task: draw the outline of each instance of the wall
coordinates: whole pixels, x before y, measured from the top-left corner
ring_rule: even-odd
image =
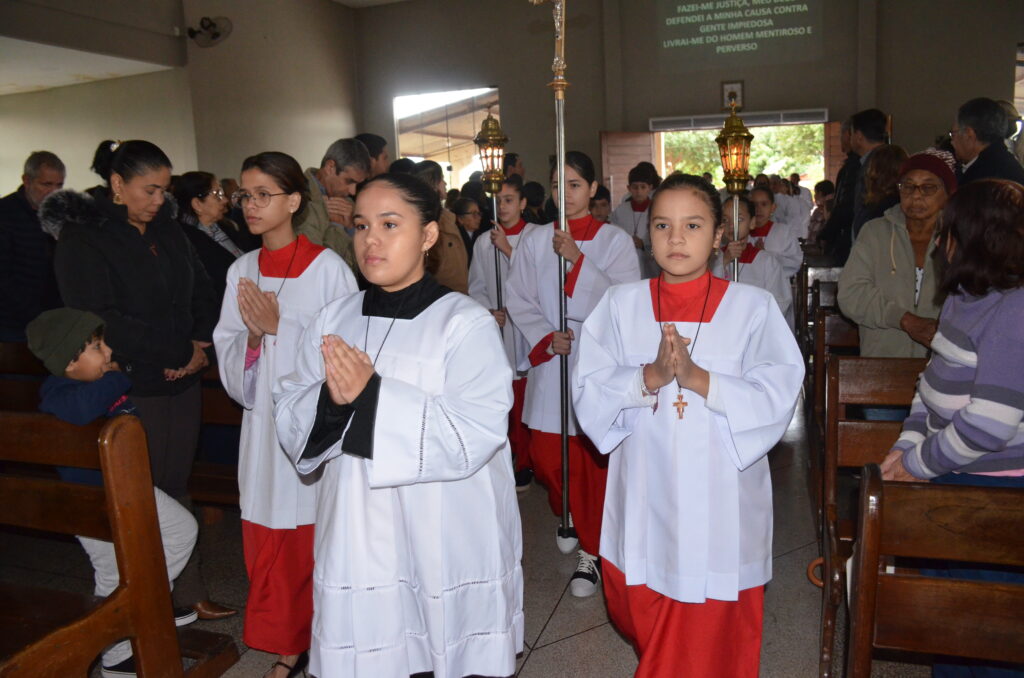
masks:
[[[844,116],[856,111],[857,59],[857,0],[824,0],[822,22],[822,57],[785,64],[765,64],[752,56],[741,65],[727,68],[712,66],[693,72],[676,72],[665,66],[655,29],[657,0],[621,0],[621,47],[623,58],[623,93],[627,103],[623,128],[629,131],[647,130],[649,118],[697,114],[713,114],[721,111],[721,82],[743,80],[745,108],[752,111],[764,111],[811,108],[828,108],[831,115]]]
[[[171,66],[185,66],[185,43],[179,36],[184,34],[182,0],[105,0],[98,2],[87,0],[3,0],[0,4],[0,34],[31,41]]]
[[[60,157],[68,169],[67,186],[81,190],[99,183],[98,177],[89,170],[97,144],[106,138],[123,139],[143,138],[154,142],[166,152],[178,172],[196,168],[196,146],[188,79],[184,69],[177,68],[143,75],[0,97],[0,193],[5,194],[19,185],[25,158],[34,150],[51,150]]]
[[[935,136],[944,134],[952,127],[957,107],[971,98],[985,96],[996,99],[1013,100],[1016,43],[1024,41],[1024,2],[1005,0],[987,0],[966,5],[958,0],[902,0],[882,3],[879,10],[879,31],[878,106],[894,116],[894,141],[912,153],[931,145]]]
[[[535,7],[525,0],[417,0],[361,9],[356,14],[360,131],[374,132],[387,137],[394,157],[393,96],[488,86],[499,87],[502,127],[511,140],[508,150],[522,153],[528,178],[547,184],[548,157],[554,150],[554,109],[552,92],[545,86],[550,81],[554,44],[550,5]],[[566,148],[582,150],[599,162],[600,156],[598,132],[605,127],[601,0],[572,0],[568,15],[567,70]],[[495,36],[488,35],[485,27],[493,27]]]
[[[324,151],[333,140],[357,134],[355,109],[354,20],[352,10],[329,0],[248,0],[244,4],[227,0],[185,0],[185,14],[190,25],[197,25],[201,16],[229,16],[235,27],[226,41],[205,50],[188,41],[188,74],[192,95],[199,163],[202,168],[222,176],[237,176],[243,158],[265,150],[280,150],[295,156],[303,166],[318,166]]]

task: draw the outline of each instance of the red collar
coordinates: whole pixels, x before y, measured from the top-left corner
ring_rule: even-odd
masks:
[[[758,237],[762,238],[767,236],[775,223],[770,220],[764,224],[764,225],[751,230],[749,234],[750,237]]]
[[[728,281],[711,276],[710,272],[706,272],[703,276],[691,281],[673,284],[665,282],[660,275],[650,280],[650,288],[652,307],[657,322],[709,322],[713,317],[729,285]],[[660,297],[660,315],[659,312],[659,295]]]
[[[577,219],[571,219],[568,223],[572,237],[577,241],[588,241],[593,239],[603,224],[594,218],[589,214]],[[555,221],[552,226],[557,230],[559,227],[559,222]]]
[[[640,203],[638,203],[632,200],[630,200],[633,212],[644,212],[649,208],[650,204],[650,197],[644,201]]]
[[[269,250],[264,247],[260,249],[258,256],[260,274],[267,277],[286,278],[298,278],[325,248],[311,243],[305,235],[300,235],[291,244],[276,250]]]
[[[748,242],[739,259],[739,263],[746,264],[752,263],[761,250],[761,249]]]
[[[517,223],[510,227],[503,227],[506,236],[510,236],[519,235],[523,230],[528,223],[523,219],[521,217]]]

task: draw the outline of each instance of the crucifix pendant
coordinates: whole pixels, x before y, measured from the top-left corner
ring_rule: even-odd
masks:
[[[684,415],[684,411],[688,403],[684,401],[682,392],[681,391],[677,394],[677,398],[673,405],[677,410],[678,419],[682,419]]]

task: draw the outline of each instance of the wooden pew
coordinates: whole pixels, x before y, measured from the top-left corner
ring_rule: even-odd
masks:
[[[25,342],[0,342],[0,410],[31,412],[38,411],[40,386],[49,374],[45,367],[29,350]]]
[[[795,309],[796,331],[798,342],[805,354],[809,356],[812,350],[810,345],[813,335],[809,331],[809,325],[814,318],[814,308],[812,304],[812,289],[816,281],[837,281],[841,268],[834,265],[834,260],[826,256],[807,254],[804,258],[800,269],[795,277],[795,283],[796,287],[794,299]]]
[[[866,678],[871,675],[872,651],[878,648],[1024,664],[1024,585],[930,577],[902,569],[886,570],[894,557],[941,559],[1024,568],[1024,541],[1019,532],[1024,520],[1024,489],[934,485],[929,483],[882,482],[879,466],[872,464],[864,467],[860,498],[860,518],[857,536],[858,547],[852,567],[853,585],[850,607],[851,628],[846,673],[847,678]]]
[[[819,308],[815,314],[815,325],[814,355],[812,366],[813,392],[813,415],[820,434],[824,432],[825,392],[828,357],[835,353],[854,354],[859,348],[859,334],[857,325],[834,310]]]
[[[902,429],[902,422],[857,420],[848,418],[847,408],[851,406],[910,406],[918,378],[927,362],[923,359],[869,358],[842,356],[831,356],[827,367],[825,457],[822,478],[822,573],[821,580],[815,581],[811,572],[818,561],[809,566],[809,577],[823,588],[820,633],[819,674],[822,678],[831,676],[836,616],[844,597],[846,578],[846,561],[850,557],[855,533],[854,513],[841,510],[847,507],[840,502],[840,474],[842,470],[860,469],[865,463],[879,463],[891,449]]]
[[[108,645],[130,636],[139,673],[149,678],[219,676],[238,660],[237,648],[229,636],[192,629],[175,629],[144,433],[138,418],[125,416],[77,427],[45,414],[0,412],[0,430],[4,430],[4,445],[0,446],[0,461],[24,464],[103,469],[104,487],[88,486],[6,472],[0,476],[0,523],[30,529],[111,540],[114,544],[120,577],[119,587],[105,599],[14,585],[0,585],[0,676],[6,678],[87,675],[89,666]],[[182,656],[195,661],[189,672],[183,672]]]

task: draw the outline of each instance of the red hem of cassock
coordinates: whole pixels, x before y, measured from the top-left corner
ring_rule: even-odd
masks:
[[[569,498],[570,510],[581,548],[592,555],[598,555],[608,466],[608,458],[597,451],[589,439],[584,436],[569,436]],[[562,491],[561,434],[531,430],[531,458],[536,478],[547,488],[549,503],[555,515],[561,515]]]
[[[314,540],[314,525],[301,525],[293,529],[272,529],[243,519],[242,524],[243,550],[250,585],[245,614],[243,640],[247,646],[267,652],[285,655],[298,654],[310,648],[313,611],[313,589],[312,585]]]
[[[763,618],[764,585],[739,591],[739,601],[724,601],[708,599],[703,603],[684,603],[660,594],[643,585],[626,586],[624,574],[608,561],[602,560],[602,576],[607,608],[613,624],[631,641],[639,658],[639,665],[634,678],[676,678],[682,676],[708,678],[754,678],[758,677]]]

